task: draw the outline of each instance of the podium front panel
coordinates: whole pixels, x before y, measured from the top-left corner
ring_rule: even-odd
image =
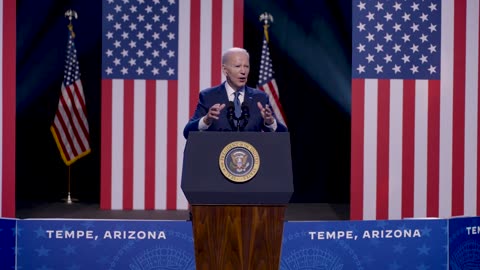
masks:
[[[183,169],[181,186],[190,204],[287,204],[293,192],[293,180],[291,162],[290,140],[289,133],[285,132],[276,133],[272,132],[191,132],[185,148]],[[227,146],[237,142],[250,144],[259,159],[254,161],[258,166],[255,176],[244,182],[236,182],[226,177],[221,165],[221,158]],[[248,164],[252,167],[256,164]]]

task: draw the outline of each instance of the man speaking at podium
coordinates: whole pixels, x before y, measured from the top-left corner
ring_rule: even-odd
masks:
[[[286,126],[277,120],[269,103],[269,98],[267,94],[260,90],[249,87],[246,85],[250,69],[249,54],[245,49],[235,47],[229,49],[222,54],[222,70],[227,80],[219,85],[199,91],[199,99],[194,114],[185,127],[183,134],[186,139],[190,131],[254,131],[277,132],[284,132],[288,131]]]

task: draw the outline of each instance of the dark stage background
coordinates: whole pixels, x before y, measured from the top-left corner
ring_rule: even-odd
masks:
[[[17,68],[16,189],[17,201],[58,201],[66,197],[68,180],[70,175],[72,196],[84,202],[99,203],[100,179],[101,45],[101,1],[95,0],[18,0],[17,5]],[[265,11],[273,14],[274,22],[270,29],[270,47],[275,74],[291,135],[292,154],[295,192],[291,202],[302,203],[349,203],[350,166],[351,36],[351,1],[309,0],[245,0],[244,46],[251,54],[251,70],[248,86],[256,86],[263,33],[263,28],[258,16]],[[63,16],[67,9],[74,9],[80,17],[74,21],[77,48],[90,128],[92,153],[73,164],[69,172],[62,160],[49,129],[57,108],[62,79],[67,37],[67,19]]]

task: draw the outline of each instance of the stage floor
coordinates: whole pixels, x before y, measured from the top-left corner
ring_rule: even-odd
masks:
[[[188,210],[100,210],[99,204],[76,202],[69,204],[62,202],[53,202],[49,203],[43,202],[39,203],[33,202],[22,202],[17,204],[16,217],[20,219],[35,218],[61,218],[84,219],[133,219],[140,220],[144,219],[151,220],[186,220],[190,217]],[[307,221],[330,220],[349,220],[349,205],[343,204],[313,203],[292,203],[287,206],[286,217],[286,221]]]

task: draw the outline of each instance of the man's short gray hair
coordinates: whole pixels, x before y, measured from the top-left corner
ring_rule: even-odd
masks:
[[[237,52],[241,52],[246,54],[249,58],[249,54],[247,50],[243,48],[237,47],[232,47],[223,52],[222,57],[222,64],[225,64],[228,59],[229,54]]]

